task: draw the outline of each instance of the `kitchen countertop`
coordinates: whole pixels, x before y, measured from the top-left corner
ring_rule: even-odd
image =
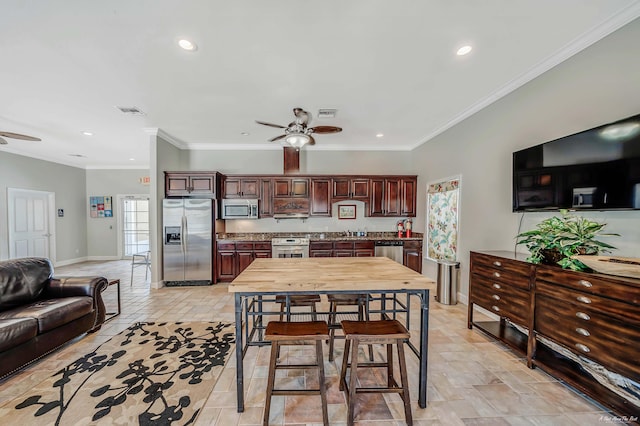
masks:
[[[405,241],[423,241],[423,233],[413,233],[411,238],[398,238],[397,233],[391,232],[369,232],[366,237],[362,236],[358,237],[344,235],[344,232],[326,232],[324,233],[236,233],[216,234],[216,241],[270,241],[274,238],[307,238],[311,241],[341,241],[348,240],[359,241],[382,240],[388,240],[393,241],[398,240]],[[324,238],[321,238],[321,234],[324,234]]]

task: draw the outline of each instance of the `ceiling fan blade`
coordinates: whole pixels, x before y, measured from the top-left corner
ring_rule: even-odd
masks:
[[[321,134],[337,133],[342,131],[342,128],[333,126],[316,126],[308,129],[314,133]]]
[[[31,141],[41,141],[41,139],[40,138],[32,137],[33,136],[24,135],[16,133],[0,131],[0,136],[16,139]]]
[[[315,145],[315,139],[310,135],[308,135],[309,139],[308,145]]]
[[[286,134],[282,134],[284,135],[280,135],[270,139],[268,140],[271,142],[277,141],[287,136]]]
[[[256,120],[256,123],[263,125],[279,128],[285,129],[288,127],[280,125],[266,122],[264,122]]]
[[[5,145],[9,143],[5,140],[6,139],[1,138],[0,139],[0,145]]]

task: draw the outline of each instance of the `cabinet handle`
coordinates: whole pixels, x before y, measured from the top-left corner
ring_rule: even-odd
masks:
[[[582,328],[579,327],[574,330],[579,334],[583,336],[590,336],[590,332],[587,330],[583,328]]]
[[[501,267],[502,265],[503,264],[499,261],[494,261],[493,264],[494,265],[498,267]]]
[[[502,275],[498,272],[494,272],[493,274],[495,277],[499,277]]]
[[[491,296],[493,297],[492,298],[497,301],[498,300],[500,300],[500,296],[495,294]]]
[[[587,321],[591,319],[589,315],[585,313],[581,312],[576,312],[576,316],[581,319],[586,320],[588,320]]]
[[[590,282],[586,280],[579,280],[579,284],[587,288],[589,288],[593,286],[594,285]]]
[[[500,284],[496,283],[494,283],[493,282],[492,287],[496,289],[501,289],[501,288]]]
[[[577,343],[575,344],[576,348],[577,348],[583,352],[587,353],[590,352],[590,348],[589,347],[585,345],[580,343]]]
[[[591,303],[591,299],[585,296],[579,296],[575,299],[578,300],[578,301],[586,304],[590,304]]]
[[[497,312],[501,311],[500,310],[500,308],[498,306],[494,305],[492,306],[492,310],[493,310]]]

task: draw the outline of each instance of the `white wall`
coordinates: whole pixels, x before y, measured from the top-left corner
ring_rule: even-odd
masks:
[[[55,224],[56,252],[56,263],[68,263],[76,259],[81,259],[87,256],[87,202],[85,198],[85,171],[82,169],[8,153],[0,151],[0,259],[8,259],[9,253],[7,226],[8,222],[7,211],[7,188],[16,188],[51,192],[55,193],[55,209],[64,209],[64,217],[56,217]]]
[[[640,109],[640,57],[637,53],[640,36],[640,20],[636,20],[440,135],[413,152],[415,172],[420,175],[419,187],[417,229],[425,220],[425,182],[462,174],[460,213],[459,259],[461,263],[462,294],[468,294],[469,250],[513,250],[521,214],[512,213],[512,152],[518,150],[639,113]],[[596,212],[584,215],[609,222],[608,231],[621,233],[621,238],[607,240],[619,248],[615,255],[640,257],[640,211]],[[530,229],[541,219],[551,214],[527,213],[523,219],[522,230]],[[427,275],[434,276],[435,267],[426,261],[424,270]]]
[[[87,232],[89,257],[93,259],[108,259],[117,258],[118,248],[118,232],[117,221],[122,219],[117,202],[117,194],[144,194],[149,195],[149,185],[140,184],[138,179],[149,175],[149,169],[133,170],[123,169],[125,170],[86,170],[86,200],[91,196],[113,196],[113,218],[89,218],[87,209]]]

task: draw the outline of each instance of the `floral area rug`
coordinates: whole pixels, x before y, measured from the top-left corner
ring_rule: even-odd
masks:
[[[155,323],[150,322],[135,324],[103,344],[94,351],[81,357],[20,397],[3,405],[0,409],[0,418],[3,424],[20,425],[184,425],[193,424],[222,371],[234,346],[234,325],[229,323],[212,322]]]

